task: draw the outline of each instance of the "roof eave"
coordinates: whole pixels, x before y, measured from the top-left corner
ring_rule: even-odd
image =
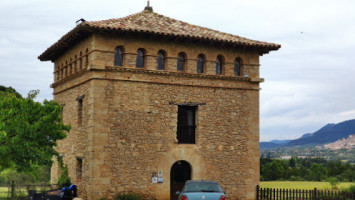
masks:
[[[53,61],[56,59],[65,52],[68,48],[70,46],[86,38],[91,34],[92,34],[91,28],[84,23],[83,23],[81,24],[80,24],[63,36],[55,43],[45,50],[42,54],[38,56],[38,59],[42,61]]]
[[[281,46],[281,45],[273,43],[269,43],[261,42],[256,41],[255,43],[251,44],[244,42],[237,42],[225,40],[213,39],[215,38],[198,37],[190,36],[178,35],[167,33],[158,33],[146,30],[134,30],[130,29],[128,30],[122,29],[106,28],[102,28],[92,27],[92,31],[95,32],[101,32],[120,33],[124,32],[129,34],[133,33],[152,36],[157,36],[160,40],[163,36],[163,38],[174,39],[180,39],[186,41],[198,41],[212,43],[216,45],[217,44],[223,45],[224,44],[235,47],[236,48],[243,48],[255,50],[263,54],[265,53],[269,53],[271,51],[278,50]]]

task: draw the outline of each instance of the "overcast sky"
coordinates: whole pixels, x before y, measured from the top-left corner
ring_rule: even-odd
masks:
[[[355,58],[355,0],[205,0],[151,0],[151,5],[157,13],[190,23],[257,40],[277,43],[282,45],[281,49],[261,56],[261,77],[266,78],[262,85],[260,107],[261,115],[260,134],[262,142],[274,139],[291,139],[299,137],[304,133],[313,132],[317,130],[327,123],[336,123],[346,120],[355,118],[355,68],[353,59]],[[78,0],[1,0],[0,4],[0,85],[11,86],[25,96],[31,89],[40,89],[41,92],[37,100],[52,99],[52,90],[49,86],[53,81],[53,64],[49,62],[41,62],[36,58],[63,35],[76,26],[75,22],[81,18],[91,21],[122,17],[142,11],[146,5],[146,0],[98,0],[94,1]]]

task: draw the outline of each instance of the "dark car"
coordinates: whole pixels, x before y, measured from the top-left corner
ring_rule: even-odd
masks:
[[[226,200],[226,196],[221,187],[218,183],[214,181],[196,180],[190,180],[185,183],[185,184],[181,192],[179,191],[176,193],[180,195],[179,196],[178,200]]]

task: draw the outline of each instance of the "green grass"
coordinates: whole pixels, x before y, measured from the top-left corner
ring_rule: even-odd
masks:
[[[260,187],[265,188],[272,188],[291,189],[303,189],[312,190],[315,188],[319,189],[320,190],[331,190],[331,186],[329,182],[320,182],[292,181],[262,181],[264,182],[260,182]],[[338,188],[341,189],[347,188],[354,183],[348,182],[341,182],[343,183],[339,183]]]
[[[5,198],[9,196],[7,195],[10,195],[8,187],[0,187],[0,198]],[[16,189],[15,192],[15,196],[27,196],[27,190],[26,188],[22,188],[20,189]]]
[[[0,187],[0,198],[7,197],[8,189],[7,187]]]
[[[28,192],[26,187],[16,187],[15,190],[15,196],[19,197],[23,197],[28,195]],[[9,193],[9,188],[7,187],[0,187],[0,200],[2,200],[4,198],[8,197]],[[38,193],[46,190],[50,190],[50,187],[44,187],[36,186],[35,189],[36,189]],[[33,189],[35,188],[30,188]]]

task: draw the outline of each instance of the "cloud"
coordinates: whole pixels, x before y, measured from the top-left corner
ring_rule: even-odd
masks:
[[[283,46],[279,51],[264,55],[260,58],[261,65],[260,74],[266,81],[262,85],[260,106],[261,116],[261,139],[294,138],[304,133],[315,131],[327,123],[334,123],[349,119],[355,118],[354,111],[355,94],[353,88],[355,81],[354,51],[355,47],[355,12],[353,12],[355,1],[351,0],[270,0],[266,1],[256,0],[221,0],[217,2],[213,0],[151,0],[154,11],[172,18],[257,40],[279,43]],[[146,0],[104,0],[100,1],[38,0],[10,0],[12,1],[0,1],[0,84],[14,87],[26,96],[30,89],[40,89],[39,101],[52,98],[52,91],[49,87],[53,79],[53,66],[51,62],[40,62],[37,58],[42,52],[66,33],[75,27],[75,21],[82,18],[90,21],[122,17],[139,12],[146,6]]]

